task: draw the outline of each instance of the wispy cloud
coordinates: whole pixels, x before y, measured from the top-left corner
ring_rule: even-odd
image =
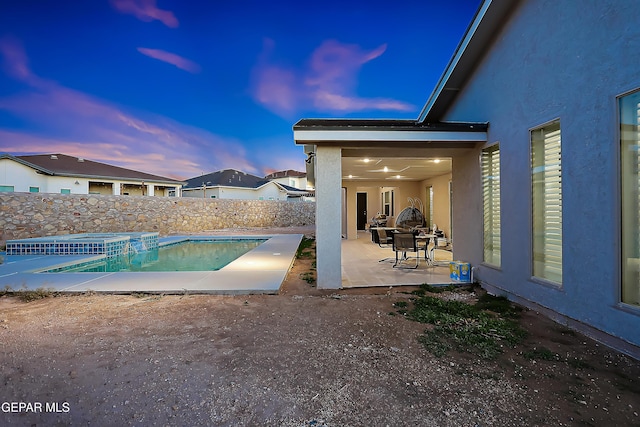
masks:
[[[144,55],[148,56],[155,59],[168,63],[188,72],[193,73],[198,73],[201,71],[201,67],[196,63],[173,53],[172,53],[157,49],[152,49],[139,47],[137,50]]]
[[[20,44],[13,39],[3,38],[0,42],[0,55],[3,59],[4,70],[12,77],[26,84],[29,89],[0,99],[0,111],[5,111],[19,118],[35,131],[0,129],[0,151],[43,153],[57,152],[79,156],[165,176],[186,178],[219,169],[234,168],[255,173],[259,170],[247,157],[247,153],[241,142],[232,138],[223,137],[202,129],[182,124],[163,116],[135,111],[65,87],[37,76],[29,69],[26,55]]]
[[[4,58],[3,65],[3,69],[7,75],[17,80],[23,81],[33,87],[39,87],[46,85],[46,81],[33,74],[29,66],[29,62],[21,42],[13,36],[4,36],[0,38],[0,52]]]
[[[334,40],[326,41],[312,53],[308,62],[302,71],[271,63],[271,53],[275,47],[274,41],[266,39],[263,50],[253,71],[252,93],[255,100],[266,108],[284,117],[288,117],[305,110],[312,110],[335,113],[343,113],[368,110],[409,111],[415,110],[415,106],[398,100],[383,98],[361,98],[356,93],[358,73],[363,65],[381,56],[386,51],[386,43],[370,51],[364,51],[358,45],[344,44]]]
[[[134,15],[139,19],[146,22],[150,22],[154,20],[158,20],[170,28],[176,28],[179,26],[179,22],[175,16],[171,11],[159,9],[156,4],[156,0],[111,0],[110,2],[113,8],[121,13]]]

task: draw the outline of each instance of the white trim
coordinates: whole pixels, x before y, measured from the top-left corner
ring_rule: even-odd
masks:
[[[296,143],[338,141],[387,141],[430,142],[487,142],[487,132],[447,131],[419,131],[367,130],[294,130],[294,139]]]

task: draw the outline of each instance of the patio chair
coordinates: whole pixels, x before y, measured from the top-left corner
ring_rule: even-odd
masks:
[[[380,247],[389,247],[387,246],[393,243],[393,237],[388,235],[385,229],[377,229],[378,239],[378,243]]]
[[[396,261],[393,266],[394,268],[415,269],[419,266],[419,248],[413,233],[398,232],[393,234],[393,249],[395,253]],[[415,255],[416,264],[412,267],[403,267],[402,262],[411,258],[407,257],[407,252],[415,252],[416,256]]]
[[[421,237],[419,234],[416,238],[416,242],[419,250],[423,250],[425,255],[425,259],[430,266],[433,261],[433,252],[435,248],[435,241],[433,246],[430,247],[430,243],[433,238],[427,237]]]

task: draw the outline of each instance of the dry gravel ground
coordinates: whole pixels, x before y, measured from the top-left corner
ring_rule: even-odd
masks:
[[[640,425],[640,363],[597,344],[530,311],[523,311],[521,323],[530,333],[526,341],[493,361],[483,361],[466,354],[450,353],[438,359],[416,340],[427,326],[390,313],[395,302],[409,300],[408,289],[364,289],[334,292],[319,291],[299,277],[310,269],[310,259],[297,261],[280,295],[261,296],[149,295],[95,295],[61,296],[26,303],[14,297],[0,297],[1,425],[72,425],[125,426],[129,425],[250,426],[539,426],[568,425],[623,426]],[[560,355],[554,360],[528,360],[522,356],[523,351],[544,347]],[[442,297],[473,300],[479,290],[471,292],[436,294]],[[11,402],[31,403],[20,412],[12,412]],[[57,404],[57,412],[46,412],[46,404]]]

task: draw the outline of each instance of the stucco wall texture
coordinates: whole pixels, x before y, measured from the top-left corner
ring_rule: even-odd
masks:
[[[476,278],[487,284],[516,295],[640,346],[639,309],[620,305],[620,227],[618,96],[640,87],[640,76],[637,59],[640,48],[640,3],[636,0],[565,1],[548,0],[522,2],[491,46],[444,119],[450,121],[489,121],[488,144],[499,143],[501,160],[501,209],[502,267],[496,268],[482,264],[482,224],[479,149],[465,158],[454,160],[454,227],[456,234],[456,256],[477,266]],[[532,270],[530,130],[559,118],[562,135],[563,281],[559,286],[545,284],[532,278]],[[463,210],[465,203],[476,208]]]
[[[70,195],[35,193],[0,193],[0,245],[4,246],[7,240],[66,234],[93,232],[127,232],[156,231],[161,235],[203,232],[209,230],[244,227],[281,227],[310,225],[315,223],[315,203],[309,202],[264,201],[256,200],[213,200],[209,199],[92,195]]]

